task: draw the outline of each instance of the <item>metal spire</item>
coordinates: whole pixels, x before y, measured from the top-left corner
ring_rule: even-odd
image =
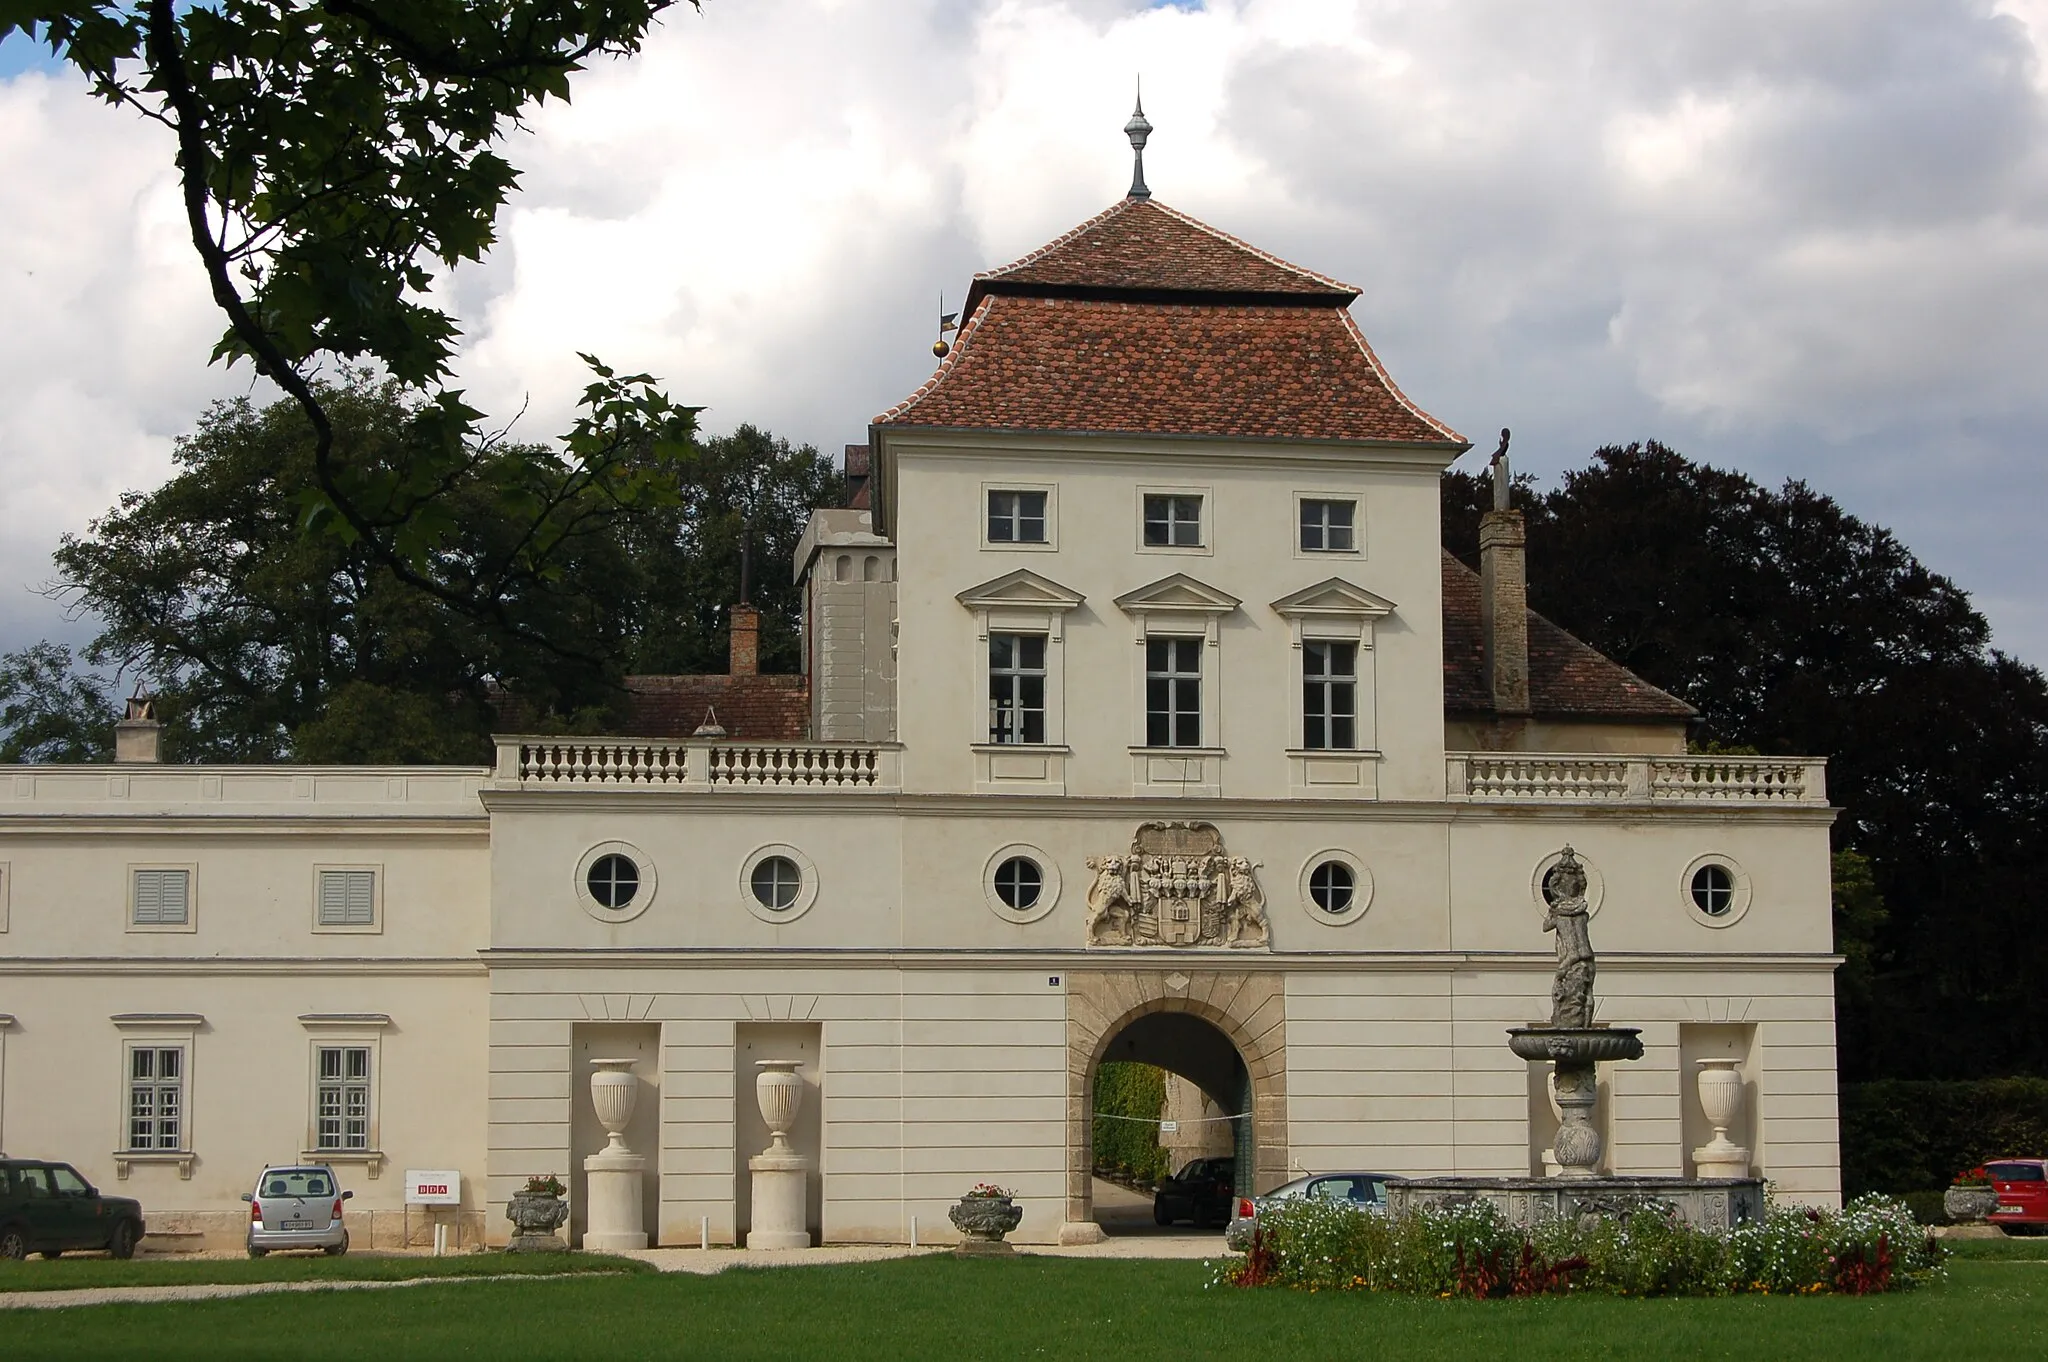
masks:
[[[1124,128],[1134,152],[1134,166],[1133,179],[1128,197],[1138,199],[1148,199],[1152,196],[1144,180],[1142,155],[1150,134],[1153,130],[1142,109],[1142,87],[1140,78],[1136,106],[1133,115]]]

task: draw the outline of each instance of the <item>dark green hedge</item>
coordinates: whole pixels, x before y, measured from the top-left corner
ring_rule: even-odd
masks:
[[[1166,1152],[1159,1147],[1157,1122],[1165,1100],[1165,1072],[1145,1063],[1103,1062],[1096,1072],[1094,1109],[1097,1114],[1136,1119],[1097,1119],[1094,1124],[1094,1159],[1097,1170],[1140,1180],[1153,1180],[1166,1175]]]
[[[1840,1104],[1844,1191],[1849,1197],[1872,1191],[1898,1194],[1947,1187],[1956,1173],[1995,1157],[2048,1157],[2048,1079],[2013,1078],[1959,1081],[1884,1080],[1843,1086]]]

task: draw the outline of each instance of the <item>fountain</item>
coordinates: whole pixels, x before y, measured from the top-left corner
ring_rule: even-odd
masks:
[[[1550,1022],[1508,1030],[1508,1048],[1522,1059],[1549,1062],[1559,1124],[1552,1152],[1557,1171],[1550,1177],[1451,1176],[1398,1180],[1389,1184],[1391,1209],[1436,1207],[1478,1200],[1492,1201],[1513,1223],[1526,1224],[1556,1216],[1623,1213],[1651,1203],[1661,1203],[1698,1228],[1723,1229],[1763,1213],[1763,1181],[1747,1176],[1682,1177],[1601,1173],[1604,1141],[1595,1119],[1599,1064],[1638,1060],[1644,1055],[1640,1029],[1595,1023],[1593,1001],[1596,962],[1588,930],[1587,874],[1569,844],[1543,880],[1549,909],[1542,927],[1557,936]],[[1735,1172],[1734,1156],[1748,1153],[1730,1145],[1726,1159],[1700,1159],[1701,1172]],[[1717,1145],[1727,1144],[1724,1126],[1717,1124]]]

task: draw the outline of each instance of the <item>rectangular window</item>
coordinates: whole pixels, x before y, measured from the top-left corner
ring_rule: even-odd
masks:
[[[990,543],[1019,543],[1042,544],[1047,542],[1047,493],[1043,491],[1023,491],[991,490],[988,494],[987,538]]]
[[[1149,547],[1200,547],[1202,543],[1201,511],[1202,497],[1194,495],[1148,494],[1143,497],[1143,544]]]
[[[180,1150],[183,1130],[184,1056],[183,1047],[135,1047],[129,1051],[128,1149],[132,1151]]]
[[[1046,634],[990,633],[989,682],[990,697],[989,742],[993,744],[1041,744],[1045,742]]]
[[[133,872],[132,924],[140,926],[185,925],[190,921],[190,872],[182,869],[138,869]]]
[[[370,1085],[370,1051],[368,1047],[323,1047],[318,1047],[318,1079],[316,1099],[316,1149],[324,1151],[359,1151],[368,1149],[368,1116]]]
[[[370,869],[321,869],[318,874],[317,924],[322,927],[375,926],[375,905],[376,872]]]
[[[1308,749],[1353,749],[1356,745],[1356,643],[1344,642],[1310,642],[1303,645],[1305,735],[1303,746]]]
[[[1147,745],[1153,747],[1199,747],[1201,743],[1201,638],[1150,638],[1146,642]]]
[[[1348,500],[1320,499],[1302,499],[1300,503],[1300,548],[1306,552],[1352,553],[1356,550],[1355,527],[1356,502]]]

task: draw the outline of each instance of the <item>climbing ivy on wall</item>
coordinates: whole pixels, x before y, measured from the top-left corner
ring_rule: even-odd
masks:
[[[1103,1062],[1098,1068],[1095,1082],[1094,1163],[1097,1173],[1131,1180],[1155,1180],[1168,1174],[1167,1153],[1159,1147],[1157,1122],[1165,1102],[1165,1071],[1147,1064],[1126,1062]],[[1100,1119],[1104,1116],[1129,1119]]]

